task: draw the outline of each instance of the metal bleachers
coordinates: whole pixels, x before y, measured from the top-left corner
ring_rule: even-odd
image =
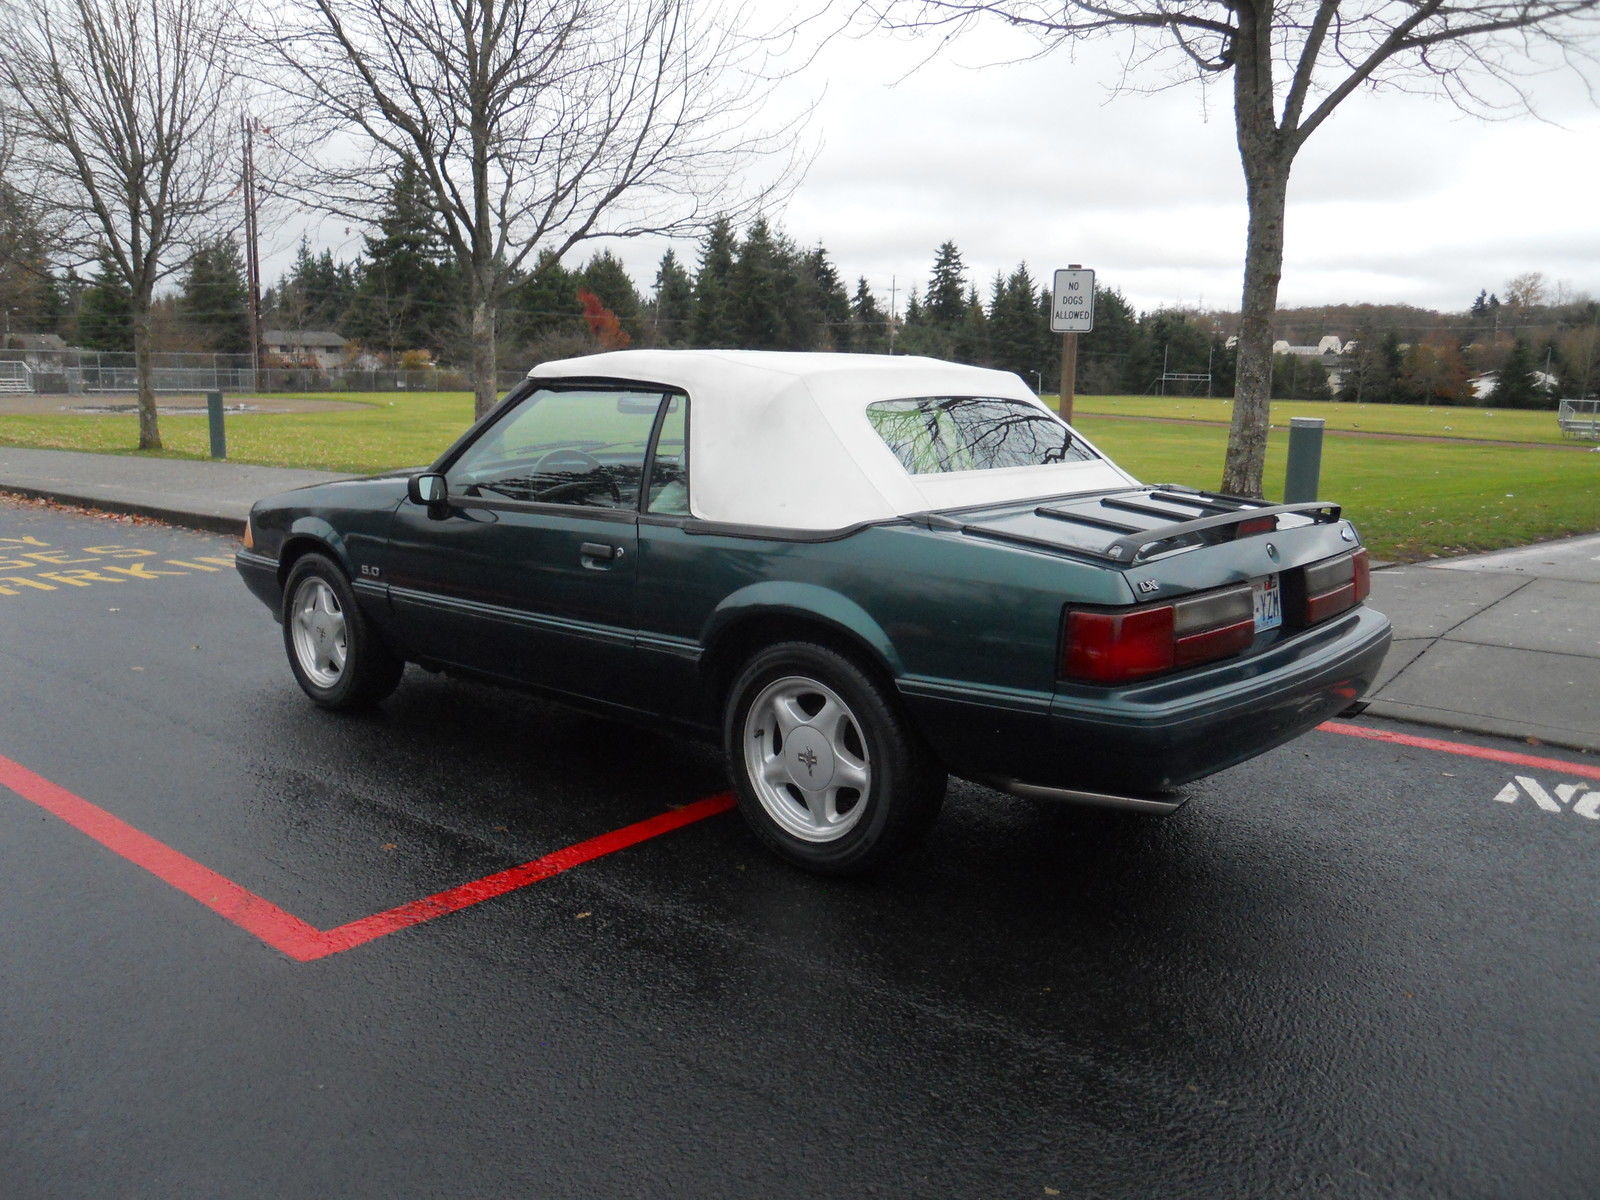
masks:
[[[0,361],[0,394],[31,394],[34,390],[31,371],[26,363],[18,361]]]
[[[1559,402],[1558,420],[1562,433],[1566,436],[1600,441],[1600,399],[1569,400],[1564,399]]]

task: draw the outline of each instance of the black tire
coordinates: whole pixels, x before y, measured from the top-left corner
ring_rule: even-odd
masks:
[[[835,875],[862,874],[876,868],[923,837],[937,815],[947,786],[945,773],[904,718],[892,693],[852,660],[830,648],[807,642],[786,642],[759,651],[739,673],[729,691],[724,717],[724,744],[740,812],[757,838],[780,856],[809,871]]]
[[[393,653],[362,613],[347,578],[336,563],[322,554],[310,553],[297,560],[290,572],[284,590],[282,620],[284,644],[295,679],[314,702],[330,710],[348,710],[369,707],[395,691],[404,670],[404,661]]]

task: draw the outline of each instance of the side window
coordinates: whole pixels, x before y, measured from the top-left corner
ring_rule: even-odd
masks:
[[[619,509],[637,509],[649,439],[663,398],[662,393],[601,389],[542,389],[532,393],[467,449],[446,472],[452,494]]]
[[[668,515],[690,516],[688,483],[687,399],[681,396],[669,397],[667,411],[662,422],[649,488],[647,512]]]

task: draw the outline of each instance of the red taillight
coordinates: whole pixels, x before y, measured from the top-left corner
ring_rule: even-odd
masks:
[[[1241,585],[1161,605],[1127,609],[1121,612],[1068,612],[1064,630],[1061,672],[1064,677],[1095,683],[1124,683],[1238,654],[1252,645],[1255,635],[1251,585]]]
[[[1301,623],[1309,626],[1346,611],[1362,602],[1370,592],[1370,560],[1364,548],[1354,552],[1307,566],[1304,570],[1305,600]]]
[[[1264,517],[1254,518],[1240,522],[1235,527],[1235,538],[1276,531],[1278,527],[1278,519],[1276,515]]]
[[[1062,671],[1066,676],[1091,682],[1108,683],[1129,681],[1170,670],[1176,664],[1173,628],[1174,608],[1168,605],[1117,613],[1072,612],[1068,615],[1063,653]]]
[[[1226,657],[1239,653],[1250,646],[1255,637],[1254,620],[1250,618],[1237,623],[1180,638],[1176,641],[1176,664],[1180,666],[1193,665]]]

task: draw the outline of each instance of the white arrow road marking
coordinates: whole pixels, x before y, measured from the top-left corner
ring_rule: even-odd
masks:
[[[1568,811],[1590,820],[1600,820],[1600,790],[1590,790],[1587,784],[1569,783],[1555,785],[1553,797],[1537,779],[1517,775],[1512,781],[1503,786],[1494,798],[1497,802],[1514,803],[1525,794],[1542,810],[1559,814]]]

